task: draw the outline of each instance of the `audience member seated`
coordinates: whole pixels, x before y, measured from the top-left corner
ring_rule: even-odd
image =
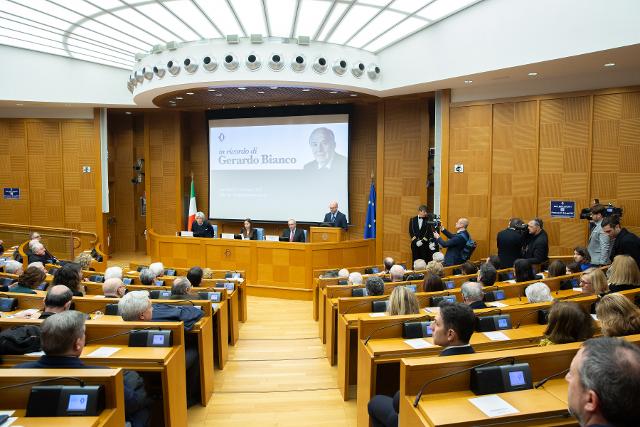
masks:
[[[80,357],[85,345],[85,314],[75,311],[66,311],[47,318],[41,325],[41,346],[45,354],[36,361],[21,363],[14,368],[69,369],[102,369],[102,366],[89,366],[84,364]],[[134,427],[142,427],[147,426],[150,418],[150,407],[152,402],[147,398],[142,378],[134,371],[124,371],[124,378],[125,419]]]
[[[73,263],[67,263],[57,270],[50,285],[50,286],[61,285],[67,286],[72,292],[74,296],[84,296],[84,286],[81,284],[82,278],[81,272],[79,264]]]
[[[390,257],[386,257],[383,261],[384,269],[384,273],[387,274],[389,273],[392,266],[396,264],[395,263],[394,259]]]
[[[427,265],[426,271],[435,275],[442,278],[444,277],[444,268],[443,264],[435,261],[430,261]]]
[[[30,235],[29,240],[29,244],[25,246],[24,250],[26,255],[27,255],[27,258],[31,252],[31,251],[30,247],[32,243],[39,242],[41,241],[41,237],[39,233],[37,232],[32,232]],[[13,259],[21,263],[24,261],[22,256],[20,255],[19,250],[19,246],[14,250],[13,255]]]
[[[156,274],[148,268],[145,268],[140,271],[139,278],[141,284],[146,286],[150,286],[154,285],[154,282],[156,278]]]
[[[123,277],[123,272],[122,268],[117,266],[112,266],[114,267],[109,267],[105,270],[104,277],[105,281],[108,279],[113,278],[122,279]]]
[[[32,240],[33,244],[30,243],[31,252],[28,256],[28,262],[30,263],[38,261],[44,264],[50,263],[55,261],[40,242]]]
[[[348,280],[348,284],[351,285],[361,285],[363,282],[363,277],[361,273],[359,272],[353,272],[349,274]]]
[[[203,315],[201,310],[190,306],[181,306],[161,304],[156,305],[156,310],[162,312],[160,316],[155,313],[154,307],[150,299],[148,291],[133,291],[128,293],[119,301],[118,306],[121,317],[126,321],[183,321],[185,330],[190,330],[195,322]],[[188,406],[191,406],[200,400],[199,369],[198,359],[199,360],[197,340],[194,340],[195,336],[185,334],[185,357],[187,392],[187,398]]]
[[[532,267],[529,261],[521,258],[522,259],[517,259],[514,263],[515,282],[517,283],[531,281],[535,280],[536,278],[534,275]]]
[[[74,260],[74,262],[79,264],[81,266],[81,270],[95,270],[91,268],[90,269],[93,258],[90,253],[91,252],[81,252]]]
[[[348,269],[344,268],[343,268],[338,271],[338,284],[342,285],[346,285],[348,283],[349,271]]]
[[[36,294],[35,289],[42,284],[45,279],[46,275],[42,271],[36,267],[29,267],[18,279],[17,283],[16,283],[9,288],[10,292],[22,293],[29,294]]]
[[[436,262],[442,265],[444,264],[444,254],[440,252],[435,252],[432,256],[432,261]]]
[[[592,269],[585,270],[580,279],[580,284],[583,293],[593,295],[600,295],[604,294],[608,292],[608,288],[607,279],[604,273],[600,269],[594,268],[590,268]]]
[[[592,267],[591,262],[591,258],[589,253],[586,247],[579,246],[574,248],[573,258],[574,262],[578,263],[581,270],[582,271]]]
[[[465,282],[461,288],[461,293],[463,298],[463,302],[473,309],[480,309],[487,308],[484,302],[484,296],[483,287],[481,283],[475,282]]]
[[[186,278],[188,279],[192,286],[197,287],[199,287],[201,284],[203,276],[203,271],[201,267],[195,266],[191,267],[187,273]]]
[[[387,311],[389,315],[401,315],[418,314],[420,310],[417,298],[413,292],[404,286],[396,286],[390,295],[387,307]]]
[[[440,277],[432,273],[426,273],[424,281],[424,292],[436,292],[444,290],[444,283]]]
[[[150,264],[148,268],[153,272],[156,277],[163,276],[165,270],[162,262],[155,262]]]
[[[593,319],[581,306],[574,302],[568,301],[556,301],[551,307],[549,314],[548,324],[543,337],[539,345],[544,346],[555,344],[560,344],[583,341],[591,337],[594,332]]]
[[[500,259],[498,255],[489,255],[486,260],[486,263],[490,264],[497,270],[501,269],[501,263]]]
[[[495,267],[489,262],[485,262],[485,263],[481,265],[478,274],[478,282],[485,286],[490,286],[494,285],[497,279],[497,271]]]
[[[439,356],[448,356],[475,353],[469,342],[474,330],[476,320],[472,309],[467,305],[460,303],[442,303],[432,325],[433,333],[433,343],[444,348]],[[368,402],[368,410],[373,427],[398,427],[399,401],[399,391],[392,397],[384,395],[376,395]]]
[[[104,297],[115,298],[120,298],[125,295],[126,291],[126,287],[121,279],[113,277],[112,278],[106,279],[102,285]]]
[[[640,309],[636,306],[626,297],[617,293],[604,295],[596,305],[596,314],[601,326],[603,336],[616,337],[640,333]]]
[[[581,265],[576,262],[571,262],[566,265],[566,270],[565,274],[569,275],[570,274],[576,274],[582,272],[582,270],[580,266]]]
[[[392,266],[389,272],[391,281],[394,282],[399,282],[403,281],[404,277],[405,269],[401,266],[396,264]]]
[[[28,264],[27,268],[33,267],[37,268],[42,271],[46,276],[47,272],[47,271],[43,263],[41,262],[33,262],[29,264]]]
[[[477,266],[472,262],[470,261],[465,261],[461,266],[461,274],[464,275],[472,275],[477,274],[478,270]]]
[[[413,264],[413,270],[416,271],[422,271],[426,270],[427,266],[427,264],[425,260],[421,259],[416,259]]]
[[[63,285],[55,285],[50,288],[47,293],[44,300],[44,310],[39,316],[40,319],[45,319],[55,314],[61,313],[69,310],[71,306],[73,294],[69,288]]]
[[[636,425],[640,416],[637,394],[640,387],[640,350],[638,346],[619,338],[603,337],[587,340],[572,360],[566,379],[568,383],[568,404],[570,413],[577,419],[581,426],[603,427],[610,426],[630,427]]]
[[[640,271],[634,259],[628,255],[618,255],[613,260],[613,262],[610,267],[609,284],[609,288],[610,292],[618,292],[624,290],[633,289],[640,286]]]
[[[566,266],[564,262],[560,260],[554,260],[549,264],[548,271],[548,277],[557,277],[566,275],[566,270],[567,272]]]
[[[372,296],[379,296],[384,294],[384,282],[381,278],[376,276],[372,276],[367,278],[365,286],[367,291],[367,295]]]
[[[185,277],[177,277],[173,282],[170,299],[175,300],[182,300],[197,299],[197,295],[192,295],[191,290],[192,286],[189,280]]]
[[[4,272],[9,274],[13,274],[19,276],[23,274],[23,264],[17,261],[13,260],[10,260],[5,263],[4,268]]]
[[[525,288],[525,294],[529,303],[536,303],[549,302],[553,301],[550,289],[545,283],[537,282],[530,285]]]

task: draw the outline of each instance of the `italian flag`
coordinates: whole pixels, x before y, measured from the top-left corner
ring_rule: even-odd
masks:
[[[195,216],[197,211],[196,204],[196,199],[194,181],[192,176],[190,193],[189,212],[187,230],[190,231],[192,230],[192,224],[194,220],[195,222]]]

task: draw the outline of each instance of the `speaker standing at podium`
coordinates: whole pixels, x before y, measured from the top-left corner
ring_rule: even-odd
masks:
[[[347,222],[346,215],[339,211],[338,210],[338,204],[335,200],[329,204],[329,208],[330,212],[325,215],[323,223],[331,223],[335,227],[339,227],[346,231],[348,227]]]
[[[195,220],[192,224],[193,237],[205,237],[214,238],[214,230],[210,223],[205,220],[205,216],[203,212],[197,212],[195,216]]]

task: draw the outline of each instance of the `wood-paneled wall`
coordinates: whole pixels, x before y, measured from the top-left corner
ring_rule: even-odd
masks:
[[[605,203],[613,203],[624,208],[623,225],[634,232],[640,231],[640,173],[636,164],[640,154],[640,89],[623,89],[470,103],[451,106],[448,155],[449,190],[444,202],[449,204],[446,224],[453,224],[458,217],[469,216],[471,234],[479,243],[474,259],[496,251],[495,235],[505,227],[509,218],[515,216],[528,220],[536,216],[542,218],[550,240],[550,254],[571,254],[574,247],[586,243],[588,230],[587,221],[577,219],[580,209],[588,206],[594,197]],[[550,217],[550,200],[576,201],[576,219],[559,219]],[[453,173],[453,165],[464,163],[464,173]]]
[[[0,119],[0,163],[0,187],[17,187],[21,189],[20,200],[3,200],[0,204],[0,222],[71,228],[96,233],[96,221],[97,203],[96,188],[99,142],[95,138],[94,120],[58,119]],[[82,172],[82,166],[89,166],[92,172],[86,173]]]

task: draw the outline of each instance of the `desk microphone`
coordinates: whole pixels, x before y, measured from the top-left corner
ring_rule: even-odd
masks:
[[[559,372],[557,372],[551,375],[546,377],[534,384],[534,388],[536,389],[544,385],[549,380],[562,375],[566,374],[570,369],[571,368],[567,368]]]
[[[382,326],[374,330],[365,338],[364,345],[368,345],[367,344],[372,337],[378,332],[391,327],[399,325],[403,325],[407,322],[413,322],[418,321],[422,319],[429,318],[431,318],[432,314],[426,314],[415,318],[408,319],[401,321],[397,322],[387,325]]]
[[[513,329],[518,329],[521,325],[523,320],[534,314],[540,313],[541,309],[534,309],[536,310],[532,310],[524,314],[525,315],[521,317],[516,325]]]
[[[129,333],[133,330],[129,330],[115,334],[107,336],[100,337],[89,340],[88,340],[84,343],[87,344],[112,338],[116,337],[131,334]],[[142,330],[148,330],[155,329],[160,330],[160,328],[152,326],[151,326],[140,329],[135,329],[139,331]]]
[[[489,315],[493,313],[498,313],[496,314],[500,315],[502,314],[502,310],[499,308],[495,308],[491,310],[485,312],[477,313],[476,314],[477,317],[482,317],[486,315]]]
[[[351,312],[351,310],[357,307],[368,304],[372,303],[373,301],[377,301],[381,300],[388,299],[389,295],[381,295],[383,296],[379,296],[376,298],[367,300],[354,305],[350,307],[343,313],[341,314],[347,314]]]
[[[506,356],[489,361],[460,370],[438,377],[429,380],[422,385],[414,401],[413,406],[417,407],[422,396],[428,385],[435,382],[466,372],[470,371],[477,368],[493,364],[500,361],[510,359],[512,366],[515,362],[515,357],[511,356]]]
[[[41,380],[37,380],[26,382],[15,384],[0,387],[0,390],[2,390],[21,387],[31,385],[39,384],[56,381],[67,379],[75,380],[79,383],[81,387],[85,387],[85,382],[81,379],[76,377],[66,376],[61,376],[57,377],[49,378]]]

